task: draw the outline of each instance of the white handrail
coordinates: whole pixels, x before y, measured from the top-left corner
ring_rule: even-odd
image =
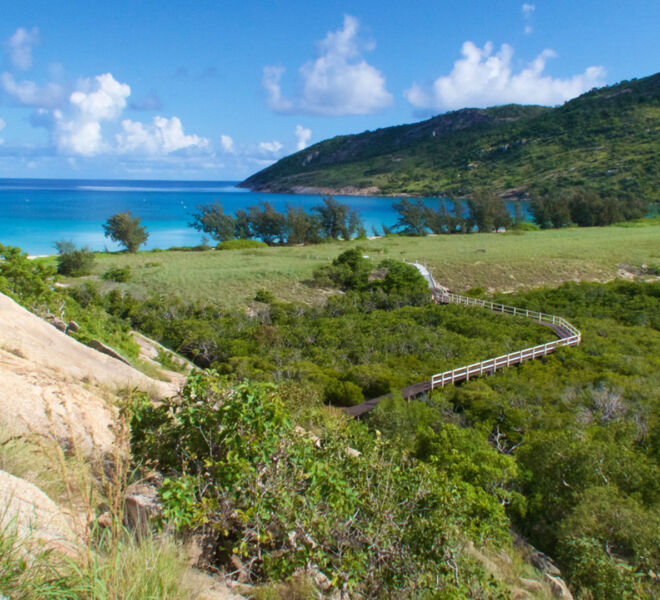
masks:
[[[581,343],[581,332],[562,317],[473,298],[451,293],[436,287],[432,287],[432,294],[442,302],[478,306],[493,311],[532,319],[539,322],[553,325],[565,331],[571,335],[531,348],[527,348],[494,358],[487,359],[483,361],[433,375],[431,379],[431,389],[464,380],[469,380],[471,376],[481,375],[485,373],[495,372],[498,367],[510,366],[521,363],[525,360],[534,359],[540,356],[545,356],[555,351],[560,346],[574,346]]]

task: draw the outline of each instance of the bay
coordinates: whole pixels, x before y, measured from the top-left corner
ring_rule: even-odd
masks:
[[[269,201],[279,211],[285,211],[288,204],[308,210],[321,203],[322,195],[265,194],[237,188],[235,181],[156,181],[13,179],[0,179],[0,244],[19,247],[30,255],[55,254],[55,241],[71,240],[78,246],[87,246],[94,251],[119,250],[120,246],[104,237],[102,224],[114,213],[130,210],[147,228],[149,239],[143,249],[168,248],[175,246],[193,246],[202,243],[202,234],[188,225],[197,206],[219,201],[227,212]],[[374,229],[382,232],[382,224],[393,227],[399,215],[391,208],[395,198],[371,196],[340,196],[337,200],[347,204],[358,211],[370,236]],[[431,206],[437,206],[438,198],[423,199]]]
[[[5,179],[0,181],[0,244],[18,246],[31,255],[55,254],[54,242],[64,239],[71,240],[78,246],[88,246],[93,250],[119,250],[120,246],[104,237],[102,224],[114,213],[130,210],[147,228],[149,239],[143,249],[166,248],[174,246],[198,245],[203,235],[189,226],[191,215],[198,205],[219,201],[227,212],[268,201],[279,211],[286,211],[286,205],[302,206],[306,211],[321,203],[322,195],[269,194],[252,192],[235,187],[237,182],[227,181],[152,181]],[[398,217],[392,208],[393,198],[354,196],[343,196],[336,199],[358,210],[371,236],[372,226],[379,228],[382,223],[392,227]]]

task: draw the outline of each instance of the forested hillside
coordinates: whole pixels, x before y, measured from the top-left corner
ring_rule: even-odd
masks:
[[[326,140],[287,157],[245,180],[241,185],[256,191],[298,192],[313,188],[328,193],[360,193],[392,195],[464,195],[477,188],[486,187],[514,196],[530,193],[547,193],[586,187],[604,195],[615,196],[621,199],[643,197],[648,203],[660,200],[660,73],[649,77],[593,90],[561,106],[553,108],[511,105],[482,109],[464,109],[434,117],[426,121]]]

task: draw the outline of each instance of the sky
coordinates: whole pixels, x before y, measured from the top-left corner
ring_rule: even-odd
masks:
[[[558,105],[590,89],[660,71],[660,0],[540,0],[525,2],[502,0],[418,0],[413,3],[378,0],[312,2],[305,0],[154,1],[0,0],[0,178],[240,180],[285,156],[326,138],[412,122],[455,109],[511,103]]]

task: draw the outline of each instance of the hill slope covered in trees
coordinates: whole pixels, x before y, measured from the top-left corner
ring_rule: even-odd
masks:
[[[660,199],[660,73],[652,76],[590,91],[558,107],[509,105],[482,109],[468,108],[440,115],[422,122],[332,138],[298,152],[253,175],[239,185],[257,191],[286,192],[320,191],[324,193],[364,193],[374,195],[464,195],[476,188],[487,186],[512,196],[535,192],[544,194],[585,186],[601,194],[626,198],[643,197],[651,203]]]

